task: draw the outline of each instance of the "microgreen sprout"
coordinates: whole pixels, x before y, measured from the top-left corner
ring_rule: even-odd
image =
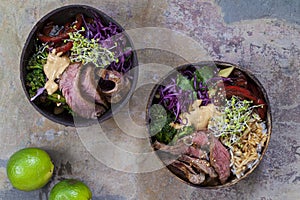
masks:
[[[27,69],[30,70],[36,69],[40,69],[43,70],[43,66],[46,62],[48,55],[48,51],[47,53],[46,49],[49,48],[47,44],[46,43],[39,46],[37,44],[36,48],[36,52],[30,59],[28,63]]]
[[[245,100],[241,100],[235,96],[230,99],[226,99],[224,106],[220,108],[220,115],[214,116],[211,120],[209,124],[209,130],[211,130],[215,137],[220,137],[224,144],[229,147],[233,144],[239,141],[240,138],[248,126],[247,123],[250,119],[252,115],[254,108],[261,105],[255,106],[252,105],[252,101]]]
[[[37,53],[33,56],[36,56],[37,59],[46,60],[47,60],[47,58],[48,54],[47,49],[49,49],[49,45],[47,43],[43,43],[40,47],[37,47]]]
[[[104,68],[104,67],[117,60],[115,57],[114,53],[108,49],[103,47],[99,44],[97,39],[89,39],[84,37],[81,33],[85,31],[84,27],[81,28],[83,29],[73,32],[69,33],[69,39],[68,39],[64,41],[65,43],[71,41],[73,42],[73,48],[72,46],[70,58],[72,62],[80,62],[84,64],[91,62],[95,64],[97,68],[98,67]]]

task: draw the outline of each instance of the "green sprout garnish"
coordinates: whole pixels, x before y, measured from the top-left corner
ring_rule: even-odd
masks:
[[[80,62],[84,64],[91,62],[95,64],[97,66],[95,67],[99,67],[103,68],[108,65],[112,62],[115,61],[119,61],[115,57],[115,56],[114,52],[110,51],[110,49],[105,48],[100,45],[98,40],[85,38],[85,37],[80,33],[85,31],[85,30],[83,26],[82,29],[75,32],[73,32],[69,33],[69,39],[65,40],[64,42],[72,41],[73,42],[73,46],[70,51],[71,51],[70,60],[73,62]],[[116,46],[112,47],[113,48]]]
[[[211,130],[215,137],[220,137],[221,141],[223,141],[225,146],[231,147],[234,143],[238,142],[241,137],[248,126],[247,123],[250,119],[252,115],[254,108],[261,105],[255,106],[252,105],[252,101],[245,100],[241,100],[235,96],[230,99],[226,99],[224,106],[220,108],[220,115],[214,116],[211,120],[209,124],[209,130]]]

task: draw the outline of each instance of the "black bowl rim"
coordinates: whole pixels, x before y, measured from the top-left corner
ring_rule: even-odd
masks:
[[[139,75],[137,54],[134,47],[132,40],[126,32],[124,28],[117,22],[111,17],[106,14],[102,11],[97,8],[88,5],[80,4],[71,4],[54,9],[49,12],[39,19],[33,27],[28,35],[23,47],[21,55],[20,64],[20,78],[23,90],[28,100],[33,107],[41,114],[46,118],[54,122],[65,126],[78,127],[84,127],[103,122],[109,119],[116,113],[126,104],[127,104],[133,93],[136,87],[138,80],[138,73]],[[121,103],[114,107],[114,109],[109,109],[106,113],[95,120],[89,119],[83,119],[84,123],[79,123],[68,121],[62,121],[58,119],[54,115],[50,115],[46,112],[39,108],[34,102],[30,101],[30,97],[28,92],[26,88],[24,77],[24,66],[23,66],[26,48],[29,44],[36,33],[39,29],[41,25],[45,23],[48,19],[56,14],[61,12],[67,9],[72,9],[76,9],[81,8],[92,11],[96,13],[107,20],[115,24],[122,30],[122,34],[125,34],[133,50],[132,49],[133,56],[132,54],[133,60],[133,68],[129,71],[133,71],[133,79],[131,83],[131,88],[126,97],[122,101]]]
[[[187,67],[194,66],[198,66],[213,65],[221,67],[228,67],[233,66],[244,73],[258,86],[262,93],[267,105],[267,114],[266,118],[267,132],[268,136],[264,147],[260,157],[258,161],[252,169],[248,170],[246,174],[240,178],[237,178],[225,183],[225,184],[213,186],[203,186],[194,184],[179,177],[175,174],[173,172],[168,166],[166,166],[173,176],[174,176],[182,182],[193,187],[204,189],[213,189],[226,188],[231,186],[246,178],[258,167],[262,160],[268,148],[269,143],[271,138],[272,130],[272,117],[270,103],[268,96],[265,89],[259,80],[248,70],[235,64],[228,62],[216,60],[214,61],[202,61],[194,63],[190,63],[178,66],[171,70],[167,75],[162,78],[159,83],[155,84],[151,92],[147,103],[146,112],[146,122],[150,139],[150,143],[152,148],[156,153],[155,149],[152,146],[153,140],[152,142],[152,137],[149,131],[149,109],[152,104],[152,101],[158,88],[163,81],[171,75],[176,72]],[[164,165],[163,161],[161,161]],[[159,155],[158,156],[159,159]]]

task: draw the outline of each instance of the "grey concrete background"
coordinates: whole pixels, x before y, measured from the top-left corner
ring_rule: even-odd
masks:
[[[270,0],[265,1],[187,0],[110,0],[96,1],[42,0],[38,1],[32,0],[13,1],[2,0],[0,6],[0,132],[0,199],[6,200],[23,199],[21,200],[46,199],[53,184],[63,178],[77,178],[85,182],[93,191],[94,199],[117,200],[142,199],[227,199],[289,200],[299,199],[300,175],[300,104],[300,80],[300,52],[299,1],[295,0],[290,1]],[[254,73],[264,86],[270,98],[273,118],[273,133],[268,150],[261,164],[251,175],[234,186],[225,189],[209,190],[190,187],[179,181],[165,168],[145,173],[130,173],[115,169],[100,160],[96,153],[99,144],[86,144],[88,133],[72,127],[66,127],[53,123],[36,112],[26,99],[19,78],[19,60],[24,43],[32,27],[43,15],[58,7],[75,3],[91,5],[105,12],[116,20],[127,30],[134,30],[138,28],[143,31],[145,27],[159,27],[159,31],[150,31],[135,35],[138,31],[130,32],[139,47],[154,47],[158,49],[140,50],[138,55],[141,66],[139,84],[158,81],[166,67],[161,65],[174,67],[184,63],[210,59],[227,61],[239,64]],[[29,146],[36,146],[47,150],[51,156],[56,167],[52,182],[42,189],[31,192],[21,192],[12,188],[6,176],[5,165],[10,155],[17,150]],[[121,128],[115,120],[111,119],[101,125],[112,145],[130,152],[145,151],[149,146],[147,139],[136,139]],[[135,123],[142,126],[145,118],[145,103],[152,85],[148,85],[137,90],[129,103],[130,116]],[[128,164],[119,154],[110,158],[118,165]],[[139,135],[134,128],[130,133]],[[136,165],[141,166],[146,159]],[[159,33],[170,33],[165,35]]]

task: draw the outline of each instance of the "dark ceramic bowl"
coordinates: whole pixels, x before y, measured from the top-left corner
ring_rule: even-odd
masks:
[[[47,14],[38,21],[33,28],[30,33],[25,43],[22,53],[20,63],[20,77],[24,91],[28,100],[29,100],[32,106],[40,113],[47,118],[57,123],[67,126],[88,126],[95,123],[102,122],[108,119],[116,112],[118,112],[121,107],[127,103],[135,88],[137,82],[138,76],[138,66],[137,56],[135,51],[131,40],[122,27],[115,21],[110,17],[101,11],[95,8],[89,6],[83,5],[68,5],[54,10]],[[131,83],[131,87],[127,95],[118,103],[114,105],[114,109],[110,109],[96,120],[85,119],[78,117],[74,120],[73,116],[66,111],[58,115],[53,113],[53,107],[49,107],[41,105],[36,104],[34,101],[30,101],[30,98],[25,78],[27,74],[27,70],[26,67],[30,58],[35,51],[35,45],[37,41],[37,33],[48,23],[52,21],[56,24],[61,25],[74,20],[74,18],[78,13],[82,13],[85,17],[93,17],[95,13],[100,17],[103,24],[107,25],[111,22],[117,26],[122,32],[125,36],[131,47],[133,52],[131,57],[132,69],[128,72],[130,77],[132,77]]]
[[[170,154],[167,154],[153,147],[153,149],[157,155],[167,168],[178,178],[185,183],[195,187],[206,188],[221,188],[233,185],[245,178],[252,173],[261,161],[267,149],[270,140],[272,124],[270,104],[267,94],[261,83],[259,81],[253,74],[246,70],[236,65],[225,62],[216,61],[212,62],[202,62],[180,66],[176,68],[172,71],[157,84],[154,87],[149,98],[146,115],[147,124],[149,132],[151,145],[153,146],[154,142],[157,140],[155,135],[151,135],[150,128],[151,124],[150,109],[153,104],[159,104],[158,89],[161,85],[165,86],[165,84],[173,78],[179,73],[187,69],[193,68],[195,66],[201,67],[206,66],[212,66],[217,68],[222,69],[229,67],[234,66],[236,71],[243,73],[246,77],[249,84],[257,90],[256,97],[264,100],[267,106],[267,108],[264,113],[265,114],[265,118],[267,134],[267,139],[264,146],[261,151],[261,155],[259,158],[257,163],[250,169],[246,171],[244,175],[240,178],[236,178],[232,173],[228,179],[225,184],[209,185],[202,185],[194,184],[187,180],[184,176],[174,169],[170,164]]]

